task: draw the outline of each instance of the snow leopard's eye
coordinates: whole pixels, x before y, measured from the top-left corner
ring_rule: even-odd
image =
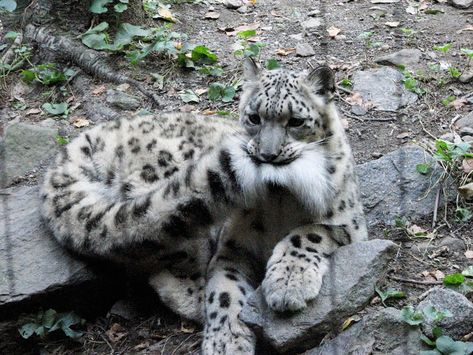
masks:
[[[260,116],[257,114],[252,114],[248,116],[249,122],[253,125],[259,125],[261,122]]]
[[[300,127],[304,124],[305,120],[297,118],[292,117],[288,122],[287,125],[289,127]]]

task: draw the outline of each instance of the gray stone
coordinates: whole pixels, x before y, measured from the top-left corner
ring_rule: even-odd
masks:
[[[383,111],[395,111],[400,108],[413,103],[417,100],[417,95],[405,89],[402,83],[403,75],[397,69],[386,67],[355,72],[353,80],[354,84],[353,91],[360,93],[364,101],[369,101],[374,104],[375,109]]]
[[[469,69],[464,71],[459,78],[459,81],[463,83],[467,83],[471,81],[473,78],[473,69]]]
[[[459,338],[473,331],[473,303],[469,301],[466,297],[459,293],[452,290],[436,287],[428,291],[425,298],[417,306],[417,311],[421,311],[429,306],[433,306],[440,311],[449,311],[452,313],[452,317],[446,317],[436,325],[433,324],[431,320],[426,319],[421,325],[424,333],[428,336],[432,336],[432,330],[434,326],[440,326],[444,331],[444,335],[447,335],[453,338]]]
[[[449,3],[453,5],[453,6],[458,8],[465,9],[469,8],[473,3],[473,0],[450,0]]]
[[[368,224],[372,226],[382,223],[393,224],[396,217],[406,217],[412,220],[432,215],[435,203],[436,189],[431,186],[439,178],[443,171],[432,157],[425,151],[419,147],[407,145],[378,159],[356,166],[361,193],[362,201],[364,205]],[[431,163],[431,172],[427,175],[423,175],[416,171],[416,164]],[[454,198],[452,193],[448,198]],[[445,190],[449,191],[448,185]]]
[[[225,0],[224,3],[225,7],[231,9],[237,9],[245,4],[245,1],[241,0]]]
[[[295,34],[289,35],[289,37],[297,41],[302,41],[303,39],[303,33],[299,33]]]
[[[360,116],[364,115],[369,111],[364,106],[356,104],[355,103],[352,107],[351,105],[351,112],[356,115]]]
[[[33,169],[39,166],[42,162],[47,160],[56,154],[58,148],[55,138],[57,131],[54,129],[46,127],[35,126],[23,123],[16,123],[9,126],[6,131],[4,140],[0,145],[0,154],[3,149],[4,159],[0,159],[0,169],[3,173],[0,179],[0,187],[5,187],[11,184],[15,176],[20,176]]]
[[[455,122],[455,126],[460,129],[465,127],[469,127],[473,128],[473,110],[466,115]]]
[[[111,104],[111,105],[123,110],[134,110],[138,109],[141,105],[139,98],[125,93],[120,91],[111,89],[107,91],[107,95],[106,99],[107,103]]]
[[[418,327],[413,327],[404,322],[401,318],[400,311],[394,308],[386,308],[366,316],[360,321],[341,333],[333,339],[318,347],[304,353],[304,355],[332,355],[353,354],[360,355],[383,354],[399,355],[416,354],[423,350],[422,343],[420,339],[421,333]]]
[[[1,195],[2,201],[0,209],[0,262],[0,311],[4,306],[68,286],[72,286],[82,282],[94,279],[94,274],[87,268],[85,264],[70,257],[64,249],[52,239],[42,224],[39,212],[39,204],[38,187],[15,187],[2,190]]]
[[[455,135],[452,133],[448,132],[444,134],[439,137],[441,140],[445,140],[446,141],[451,142],[453,143],[455,139]]]
[[[315,18],[311,18],[301,23],[302,26],[304,30],[308,31],[317,30],[321,25],[322,27],[323,22],[322,18],[317,17]]]
[[[463,141],[469,143],[473,142],[473,136],[472,136],[466,135],[468,136],[464,136],[462,139]]]
[[[330,331],[340,326],[346,318],[362,309],[366,306],[373,295],[375,285],[384,275],[387,270],[388,264],[396,251],[396,245],[390,241],[384,240],[374,240],[356,243],[339,248],[332,256],[328,273],[324,277],[322,287],[318,296],[304,311],[291,315],[279,314],[270,310],[265,302],[260,288],[250,297],[249,301],[240,314],[240,318],[252,327],[262,332],[267,341],[279,351],[304,350],[319,343],[322,337]]]
[[[376,63],[384,65],[393,65],[397,66],[402,65],[408,67],[417,64],[420,60],[422,53],[419,49],[402,49],[400,51],[379,57],[375,61]]]
[[[313,48],[310,44],[306,43],[298,43],[296,46],[296,55],[302,57],[306,57],[315,55],[315,52]]]
[[[109,313],[112,315],[115,315],[127,320],[133,320],[138,318],[139,316],[139,312],[138,312],[134,303],[127,300],[118,300],[118,301],[114,303]]]
[[[473,127],[468,127],[466,126],[460,129],[460,135],[461,137],[468,136],[473,136]]]

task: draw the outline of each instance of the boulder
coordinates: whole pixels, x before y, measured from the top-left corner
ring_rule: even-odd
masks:
[[[0,314],[3,307],[61,288],[74,285],[94,279],[95,276],[83,262],[73,259],[59,244],[54,241],[44,227],[39,214],[39,199],[37,187],[15,187],[1,190],[0,225],[0,280]]]
[[[469,301],[466,297],[459,293],[452,290],[439,287],[435,287],[428,291],[424,299],[417,305],[417,311],[422,312],[427,306],[433,306],[439,311],[450,311],[453,317],[446,317],[437,324],[433,324],[432,320],[426,319],[422,324],[422,330],[427,336],[432,337],[432,331],[433,327],[438,326],[443,329],[443,334],[454,338],[458,339],[467,334],[473,332],[473,303]]]
[[[377,110],[386,111],[395,111],[400,108],[404,107],[417,101],[417,95],[404,88],[402,81],[404,77],[402,73],[395,69],[390,67],[385,67],[381,68],[355,72],[353,80],[354,82],[353,91],[361,94],[364,102],[371,102]]]
[[[322,287],[318,296],[304,311],[290,315],[276,313],[270,310],[265,301],[260,288],[250,297],[248,303],[241,312],[240,317],[247,324],[256,329],[257,333],[261,333],[268,342],[279,351],[298,351],[307,349],[318,344],[323,337],[332,330],[340,326],[347,317],[363,309],[369,302],[374,293],[375,284],[382,278],[387,270],[388,264],[395,253],[397,248],[395,244],[386,240],[371,240],[341,247],[332,255],[329,270],[324,277]]]
[[[413,327],[402,321],[400,311],[394,308],[386,308],[365,316],[360,322],[353,325],[331,340],[318,347],[304,353],[304,355],[332,355],[353,354],[360,355],[383,354],[399,355],[412,354],[417,354],[424,349],[420,339],[421,333],[418,327]]]
[[[375,61],[376,63],[384,65],[393,65],[397,66],[401,65],[406,67],[411,66],[417,64],[420,60],[422,53],[419,49],[402,49],[400,51],[379,57]]]
[[[55,138],[57,134],[57,130],[48,127],[44,127],[22,123],[14,123],[7,127],[5,134],[4,141],[0,143],[0,169],[3,173],[0,179],[0,187],[6,187],[12,183],[14,177],[23,175],[29,171],[41,165],[42,161],[46,161],[57,153],[58,147]]]
[[[433,186],[442,173],[442,169],[428,153],[419,147],[408,145],[386,155],[379,159],[367,162],[356,167],[361,193],[362,200],[365,210],[368,225],[373,226],[382,223],[393,225],[396,217],[407,217],[413,220],[431,215],[435,206],[436,190]],[[431,172],[427,175],[423,175],[416,171],[416,164],[431,163]],[[455,198],[452,193],[448,198]]]

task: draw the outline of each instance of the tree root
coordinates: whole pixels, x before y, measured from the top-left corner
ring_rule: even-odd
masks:
[[[102,80],[119,84],[127,83],[134,87],[150,99],[155,106],[160,106],[159,100],[157,96],[145,88],[137,81],[117,72],[106,64],[104,60],[105,56],[85,47],[82,45],[64,36],[58,36],[52,35],[50,30],[29,24],[25,27],[24,38],[29,41],[33,41],[37,43],[42,47],[53,52],[60,57],[71,61],[85,72]]]

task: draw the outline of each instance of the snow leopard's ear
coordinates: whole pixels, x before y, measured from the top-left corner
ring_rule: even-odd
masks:
[[[329,101],[333,98],[335,90],[335,76],[333,70],[327,66],[320,66],[310,72],[306,79],[306,83],[318,94],[323,96]]]
[[[255,81],[259,79],[260,69],[254,60],[250,57],[249,57],[244,60],[243,65],[243,77],[244,81],[249,82]]]

